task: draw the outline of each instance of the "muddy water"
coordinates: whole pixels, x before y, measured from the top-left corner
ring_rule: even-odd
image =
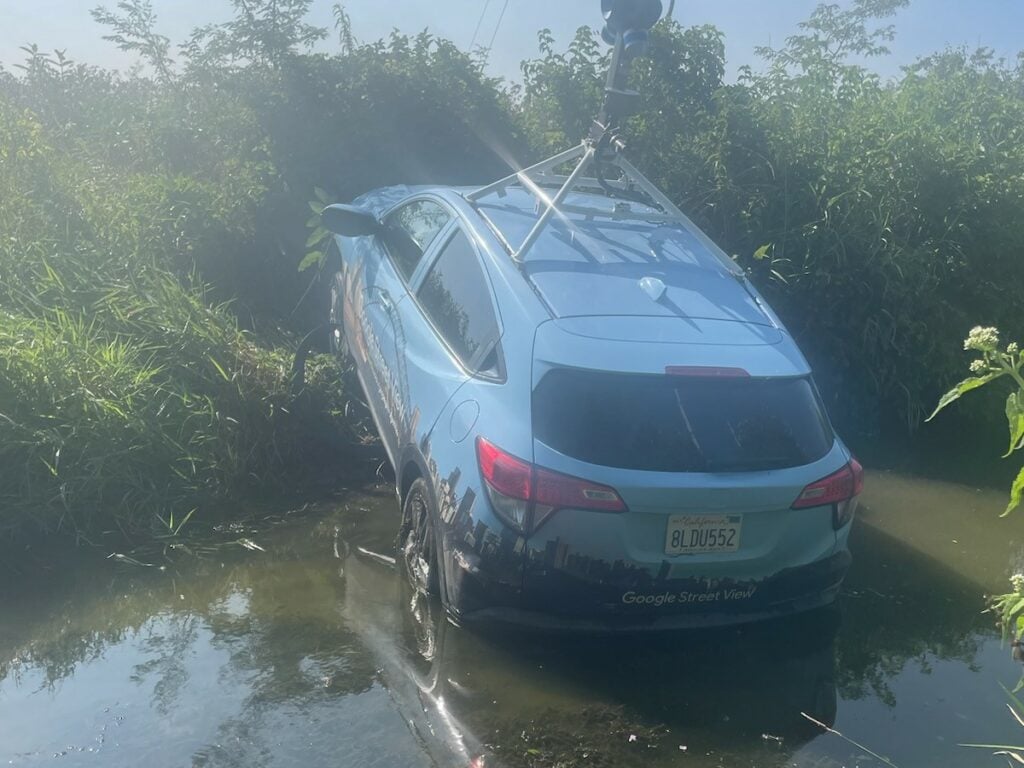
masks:
[[[835,735],[824,734],[799,715],[805,711],[902,766],[993,765],[989,756],[956,746],[961,742],[1024,743],[1024,730],[1010,720],[999,685],[1013,686],[1020,672],[981,611],[983,594],[1001,588],[1020,557],[1020,519],[998,520],[1002,494],[876,472],[853,536],[855,564],[836,610],[748,628],[620,639],[477,634],[439,622],[437,607],[412,596],[387,560],[360,550],[390,555],[398,512],[387,488],[357,493],[258,531],[223,532],[220,543],[245,535],[266,551],[231,545],[136,565],[79,554],[56,563],[46,578],[5,578],[0,587],[0,765],[115,766],[566,766],[847,766],[879,763]]]

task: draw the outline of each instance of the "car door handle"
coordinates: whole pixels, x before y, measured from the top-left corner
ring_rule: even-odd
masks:
[[[387,312],[391,312],[394,308],[394,303],[389,292],[385,289],[374,286],[374,289],[378,296],[378,299]]]

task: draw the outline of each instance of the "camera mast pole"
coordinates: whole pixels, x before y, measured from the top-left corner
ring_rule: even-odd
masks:
[[[617,133],[620,121],[636,112],[640,94],[619,87],[622,75],[630,60],[640,54],[646,46],[647,30],[660,19],[662,8],[660,0],[602,0],[602,9],[607,23],[601,37],[614,43],[606,82],[604,103],[590,133],[580,144],[465,195],[468,201],[475,202],[494,193],[502,197],[509,186],[520,185],[537,199],[539,216],[523,241],[517,248],[508,247],[512,260],[520,266],[553,216],[571,213],[622,220],[640,220],[682,225],[692,232],[733,276],[743,277],[742,269],[697,227],[663,192],[622,156],[625,144]],[[569,193],[582,188],[605,195],[614,201],[610,208],[566,203]],[[603,166],[616,168],[620,178],[606,180],[600,171]],[[558,175],[557,169],[575,160],[575,165],[568,176]],[[595,177],[584,176],[592,166],[597,170]],[[643,205],[644,210],[634,209],[631,204]]]

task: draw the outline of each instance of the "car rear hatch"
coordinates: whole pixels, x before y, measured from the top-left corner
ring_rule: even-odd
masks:
[[[610,513],[580,509],[559,509],[530,535],[525,600],[542,611],[622,613],[689,611],[728,612],[772,605],[816,585],[791,585],[786,571],[830,557],[837,545],[830,506],[795,510],[791,506],[807,485],[842,468],[848,458],[831,431],[804,360],[787,334],[773,325],[718,318],[638,317],[568,317],[541,325],[535,343],[533,412],[535,465],[610,487],[620,496],[627,511]]]

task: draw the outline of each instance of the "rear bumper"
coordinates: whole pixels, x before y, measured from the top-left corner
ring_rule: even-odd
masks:
[[[717,626],[750,622],[808,611],[831,603],[837,595],[852,559],[849,551],[843,550],[829,557],[804,566],[788,568],[764,579],[745,581],[694,578],[655,580],[631,584],[611,577],[606,582],[583,578],[558,570],[527,573],[518,605],[492,605],[458,613],[458,620],[467,623],[500,623],[553,631],[635,631]]]

